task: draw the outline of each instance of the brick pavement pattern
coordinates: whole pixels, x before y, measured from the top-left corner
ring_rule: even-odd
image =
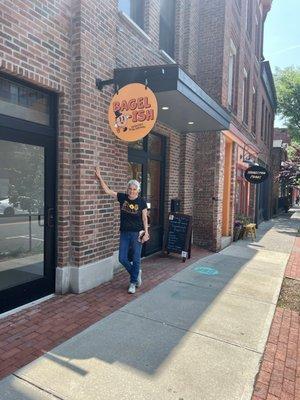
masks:
[[[289,278],[300,280],[300,237],[296,237],[295,240],[292,252],[291,253],[285,273],[285,276]]]
[[[300,317],[298,312],[277,307],[275,312],[266,346],[262,360],[259,373],[256,379],[252,400],[300,400]],[[286,269],[285,276],[294,279],[300,279],[300,238],[296,236],[292,251]]]
[[[97,322],[172,276],[196,261],[210,254],[207,250],[193,247],[191,259],[183,263],[178,255],[171,255],[165,257],[155,255],[142,261],[143,275],[143,284],[134,295],[127,294],[127,289],[129,281],[127,272],[123,270],[115,274],[114,279],[82,294],[57,295],[46,301],[0,319],[0,380],[8,375],[42,355],[46,352]]]

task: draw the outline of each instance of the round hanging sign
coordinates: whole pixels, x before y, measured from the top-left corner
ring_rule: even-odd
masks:
[[[125,86],[116,93],[113,97],[110,104],[108,114],[109,123],[112,130],[117,137],[128,142],[136,141],[147,135],[151,130],[156,122],[158,110],[157,101],[155,96],[151,89],[143,84],[137,83],[133,83]]]
[[[253,165],[246,170],[244,174],[246,180],[251,183],[256,184],[257,184],[261,183],[267,179],[269,174],[267,170],[263,167],[258,165]]]

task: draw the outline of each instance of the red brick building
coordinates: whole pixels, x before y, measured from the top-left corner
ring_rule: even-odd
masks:
[[[180,198],[182,212],[194,216],[193,242],[216,251],[231,241],[235,211],[247,214],[259,220],[270,215],[266,199],[270,190],[267,186],[258,192],[243,180],[242,171],[249,165],[243,161],[250,159],[268,166],[275,101],[273,82],[268,63],[262,61],[263,22],[270,7],[271,0],[203,0],[177,1],[92,0],[24,2],[0,0],[0,182],[1,186],[0,221],[4,234],[0,239],[1,305],[4,310],[50,293],[82,292],[112,278],[117,267],[119,206],[100,190],[94,175],[94,165],[99,164],[107,184],[116,191],[124,191],[129,176],[142,180],[143,194],[150,206],[151,240],[145,247],[145,255],[161,250],[171,198]],[[129,145],[115,137],[109,128],[107,115],[109,103],[115,90],[131,82],[145,83],[156,93],[159,109],[158,120],[152,132],[144,139]],[[105,80],[114,80],[114,84],[100,85]]]
[[[295,167],[292,168],[297,168],[297,156],[293,156],[293,161],[289,158],[287,148],[292,145],[292,140],[288,128],[275,128],[273,137],[272,160],[273,189],[272,196],[273,214],[275,215],[284,210],[287,199],[290,206],[299,203],[300,187],[291,179],[287,179],[287,176],[284,177],[285,171],[288,171],[288,165]],[[289,176],[293,175],[291,171]]]

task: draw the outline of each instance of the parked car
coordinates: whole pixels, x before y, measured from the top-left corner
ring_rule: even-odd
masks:
[[[0,201],[0,215],[6,216],[7,217],[24,214],[28,214],[28,211],[22,210],[18,204],[18,206],[14,206],[14,205],[10,203],[8,198],[6,198],[1,200]]]

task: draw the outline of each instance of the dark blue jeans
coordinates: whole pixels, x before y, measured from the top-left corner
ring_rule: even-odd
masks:
[[[141,257],[142,244],[138,240],[139,232],[124,231],[120,233],[119,259],[119,261],[125,268],[130,276],[130,283],[137,283],[138,276],[140,267]],[[128,257],[129,249],[131,249],[132,253],[132,263]]]

